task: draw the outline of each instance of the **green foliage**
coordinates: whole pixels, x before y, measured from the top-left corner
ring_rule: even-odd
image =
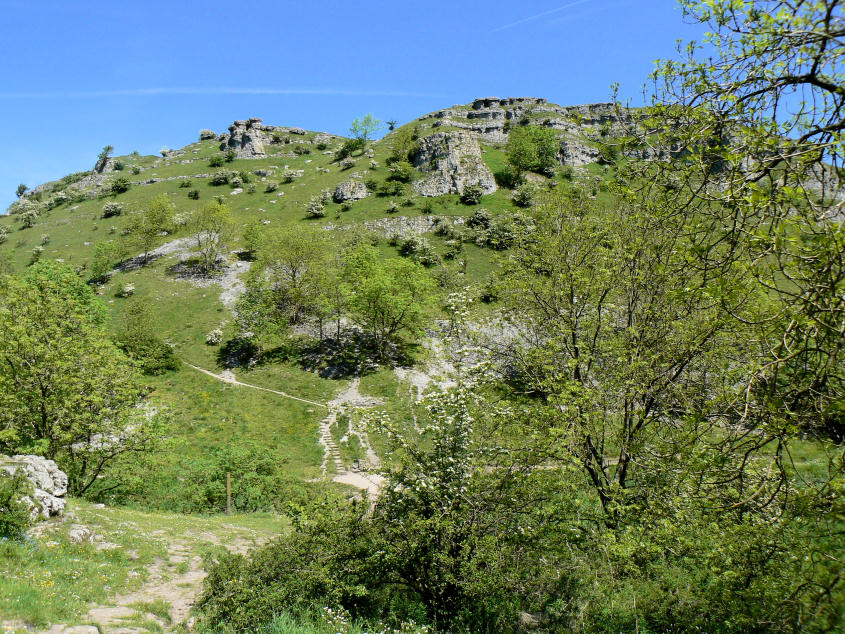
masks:
[[[106,145],[98,155],[98,162],[103,163],[113,154],[114,148],[112,145]]]
[[[289,473],[286,466],[271,449],[249,442],[236,442],[214,450],[207,456],[189,458],[182,463],[178,476],[184,487],[174,505],[174,510],[187,513],[220,513],[226,510],[226,473],[230,474],[232,493],[232,509],[239,514],[266,511],[284,512],[294,505],[305,504],[311,495],[307,486],[301,479]]]
[[[19,199],[20,198],[29,190],[28,186],[24,184],[19,184],[16,189],[16,195]]]
[[[5,471],[0,470],[0,539],[19,540],[23,538],[27,529],[31,523],[30,511],[25,503],[21,502],[21,498],[32,493],[28,480],[19,472],[12,476],[8,475]]]
[[[366,144],[363,140],[356,138],[351,139],[347,139],[338,150],[335,154],[335,159],[338,161],[344,160],[357,152],[362,152],[366,146]]]
[[[209,180],[209,184],[213,186],[219,186],[229,184],[231,176],[230,172],[225,170],[221,170],[216,172],[211,176]]]
[[[101,283],[107,280],[114,265],[124,257],[125,253],[123,246],[118,242],[111,240],[98,242],[95,246],[92,259],[88,267],[89,277],[88,281],[94,283]]]
[[[523,171],[531,171],[548,175],[552,175],[558,162],[559,140],[554,130],[541,126],[528,125],[511,128],[506,146],[507,160],[513,169],[517,180],[521,178]]]
[[[237,155],[234,149],[230,149],[225,152],[224,157],[225,162],[230,163],[234,161],[237,156]]]
[[[388,164],[413,161],[419,150],[418,136],[416,131],[408,128],[403,128],[391,136],[392,147],[390,155],[387,160]]]
[[[194,200],[198,200],[200,196],[200,194],[199,190],[195,189],[191,189],[187,194],[188,198]]]
[[[320,218],[325,216],[326,212],[324,203],[319,196],[312,196],[306,204],[306,213],[309,218]]]
[[[382,260],[374,247],[359,245],[347,254],[344,276],[350,288],[356,289],[349,301],[350,317],[367,333],[373,337],[377,355],[384,357],[389,343],[400,343],[402,334],[415,335],[421,331],[425,307],[431,302],[432,282],[421,266],[407,260]]]
[[[370,112],[363,117],[354,119],[350,127],[350,133],[354,140],[358,141],[363,149],[366,145],[374,133],[382,127],[381,121],[376,119]]]
[[[534,205],[538,196],[538,191],[537,186],[532,183],[525,183],[515,188],[513,195],[513,203],[519,207],[526,208]]]
[[[208,161],[208,166],[214,168],[218,168],[224,166],[224,156],[219,154],[211,157]]]
[[[113,195],[118,195],[127,192],[131,187],[131,181],[125,176],[119,175],[113,177],[108,183],[106,188],[109,193]]]
[[[231,208],[218,200],[213,200],[194,213],[191,219],[190,226],[199,255],[201,269],[207,275],[218,268],[219,260],[226,255],[228,248],[235,237],[235,226]]]
[[[35,452],[55,460],[69,475],[71,493],[83,494],[116,457],[126,452],[146,451],[152,448],[156,433],[155,421],[139,415],[137,408],[141,390],[131,364],[108,340],[103,329],[104,309],[91,290],[68,266],[53,262],[40,262],[29,269],[25,277],[4,277],[0,291],[0,361],[10,371],[0,373],[0,449],[5,453]]]
[[[476,183],[465,184],[460,197],[461,203],[465,205],[475,205],[480,203],[483,193],[483,189],[480,184]]]
[[[412,180],[414,173],[414,169],[412,165],[406,161],[397,161],[390,164],[389,171],[388,180],[406,183],[410,182]]]
[[[116,216],[120,216],[123,212],[124,208],[123,204],[111,201],[104,204],[102,212],[102,218],[108,218]]]
[[[132,244],[142,250],[146,262],[150,252],[159,239],[159,234],[172,229],[175,207],[165,193],[149,201],[144,210],[134,213],[131,217],[128,224]]]
[[[153,321],[153,315],[150,307],[143,299],[134,299],[129,303],[124,312],[121,327],[116,340],[116,344],[127,356],[135,361],[144,375],[160,375],[170,371],[176,370],[180,367],[180,363],[174,352],[172,347],[163,341],[156,335],[152,325]]]

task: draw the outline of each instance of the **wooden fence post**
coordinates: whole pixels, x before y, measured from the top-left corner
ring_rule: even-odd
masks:
[[[227,472],[226,477],[226,514],[231,516],[231,481],[230,472]]]

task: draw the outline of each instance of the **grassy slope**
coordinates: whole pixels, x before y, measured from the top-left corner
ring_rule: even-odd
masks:
[[[345,171],[312,144],[315,133],[310,132],[304,137],[293,135],[291,144],[267,145],[268,158],[253,160],[236,160],[219,168],[208,167],[208,158],[220,154],[217,141],[196,142],[184,148],[184,154],[172,159],[133,155],[115,157],[127,166],[122,173],[133,181],[193,175],[191,188],[180,187],[183,179],[134,186],[122,195],[67,204],[42,216],[33,228],[21,228],[13,217],[0,217],[0,223],[11,227],[8,243],[0,248],[9,253],[15,269],[23,270],[29,262],[32,248],[45,242],[43,258],[60,258],[80,268],[90,262],[97,242],[119,239],[133,211],[143,208],[152,197],[165,193],[177,207],[177,214],[192,212],[217,194],[225,196],[241,226],[260,218],[275,226],[288,226],[298,223],[359,225],[364,222],[386,217],[391,198],[374,196],[352,204],[347,212],[336,203],[328,203],[326,217],[317,221],[305,218],[304,204],[312,196],[356,175],[383,181],[388,174],[384,164],[390,150],[390,137],[372,145],[379,168],[371,170],[369,157],[355,157],[355,167]],[[315,478],[323,452],[317,442],[317,426],[325,412],[272,394],[224,385],[185,366],[163,377],[149,377],[154,405],[172,410],[175,433],[188,455],[202,456],[226,443],[250,440],[274,449],[292,472],[307,478]],[[190,363],[213,370],[219,367],[216,348],[205,345],[205,334],[223,322],[231,322],[231,313],[220,303],[218,286],[198,287],[167,272],[177,258],[170,255],[133,272],[117,273],[101,290],[110,309],[114,330],[118,329],[127,301],[117,295],[126,282],[135,285],[135,297],[144,298],[153,308],[154,329],[175,347],[178,357]],[[237,373],[239,380],[325,402],[347,383],[322,379],[292,363],[276,362]],[[276,174],[266,179],[280,182],[277,192],[265,193],[260,177],[252,176],[255,192],[232,195],[230,186],[211,186],[207,179],[194,176],[222,170],[252,170],[276,168]],[[467,281],[480,284],[492,271],[494,258],[491,251],[467,244]],[[460,204],[457,195],[432,199],[435,215],[466,215],[474,209]],[[507,190],[485,197],[481,204],[495,214],[514,208]],[[411,186],[407,187],[413,206],[402,206],[397,216],[421,215],[424,199],[413,195]],[[102,219],[102,205],[110,199],[123,203],[126,210],[122,216]],[[486,148],[492,168],[500,169],[503,158],[500,150]],[[293,183],[281,184],[283,170],[305,170]],[[444,239],[429,234],[428,241],[442,253]],[[293,155],[290,151],[299,144],[312,149],[309,155]],[[184,230],[160,238],[161,244],[189,234]],[[382,242],[384,257],[398,257],[396,249]],[[190,188],[199,189],[200,200],[190,200],[187,195]],[[334,138],[328,149],[336,149],[343,140]],[[139,175],[131,174],[134,166],[141,168]]]
[[[261,514],[203,517],[99,507],[80,500],[70,500],[64,521],[53,520],[40,525],[42,538],[21,543],[0,542],[0,616],[13,630],[18,628],[10,624],[20,620],[35,626],[51,623],[81,624],[89,607],[105,602],[108,598],[138,589],[148,580],[151,565],[166,559],[168,548],[174,541],[185,545],[191,555],[200,555],[216,544],[228,544],[237,539],[245,545],[266,541],[286,529],[287,521],[269,514]],[[67,535],[73,523],[83,524],[100,537],[93,542],[73,543]],[[178,565],[165,564],[164,577],[179,573]],[[109,544],[108,549],[97,548],[97,544]]]

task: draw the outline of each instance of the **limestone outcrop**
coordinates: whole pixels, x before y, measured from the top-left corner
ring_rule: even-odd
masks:
[[[437,196],[451,193],[462,194],[465,186],[469,184],[479,184],[485,194],[495,192],[497,188],[494,177],[484,160],[476,137],[471,133],[463,131],[438,132],[419,140],[420,147],[413,164],[421,171],[430,175],[413,184],[417,193],[424,196]]]
[[[68,479],[67,474],[60,470],[54,461],[35,455],[16,455],[12,457],[0,455],[0,470],[10,475],[21,472],[31,484],[33,489],[32,495],[24,497],[23,501],[29,505],[32,519],[36,519],[40,516],[45,519],[63,514],[66,502],[64,498],[67,492]]]
[[[235,150],[237,158],[266,158],[266,152],[264,147],[265,137],[261,118],[251,118],[247,120],[236,120],[229,128],[228,138],[221,144],[220,149],[224,151]]]
[[[369,191],[364,183],[360,181],[350,180],[338,184],[333,193],[333,200],[337,203],[350,202],[360,200],[370,195]]]

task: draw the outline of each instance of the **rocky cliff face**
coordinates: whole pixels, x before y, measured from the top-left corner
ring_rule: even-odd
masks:
[[[30,506],[32,520],[40,516],[45,519],[54,516],[63,514],[66,503],[64,497],[67,492],[68,476],[60,470],[54,461],[35,455],[16,455],[12,457],[0,455],[0,470],[10,475],[14,475],[20,471],[32,485],[34,492],[31,497],[27,496],[22,500]]]
[[[474,100],[470,105],[455,106],[426,115],[420,119],[423,128],[437,129],[446,127],[464,130],[485,143],[501,144],[507,141],[509,129],[525,121],[535,125],[541,125],[561,132],[561,159],[563,163],[577,166],[597,161],[600,155],[591,140],[599,136],[605,127],[612,128],[630,122],[630,115],[624,113],[621,120],[612,103],[599,103],[565,107],[548,103],[545,99],[530,97],[511,97],[507,98],[487,97]]]
[[[224,151],[234,150],[238,158],[266,158],[264,127],[260,118],[251,118],[247,120],[236,120],[229,128],[228,138],[221,144],[220,149]]]
[[[469,184],[477,184],[481,186],[485,194],[493,193],[497,188],[493,174],[484,162],[478,142],[474,134],[462,131],[437,132],[420,140],[420,148],[414,163],[419,170],[430,175],[413,184],[417,193],[424,196],[437,196],[450,193],[462,194],[465,186]]]

